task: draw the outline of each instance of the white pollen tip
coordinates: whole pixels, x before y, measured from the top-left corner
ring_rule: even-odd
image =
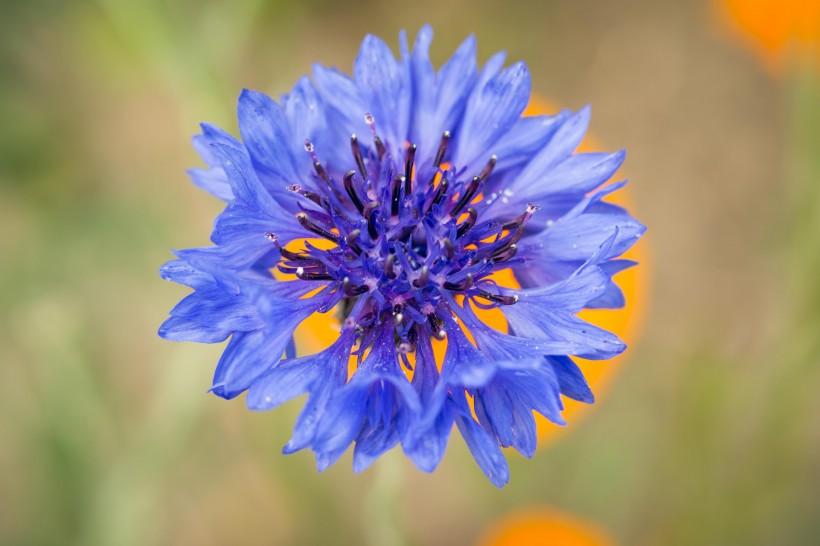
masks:
[[[296,275],[300,277],[304,274],[304,268],[302,267],[298,267],[296,271]]]

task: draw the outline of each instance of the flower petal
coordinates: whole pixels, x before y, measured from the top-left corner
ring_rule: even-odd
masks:
[[[397,61],[384,41],[372,35],[368,35],[364,39],[354,66],[355,82],[364,103],[368,108],[368,112],[374,116],[379,135],[393,151],[395,157],[399,157],[399,152],[403,147],[408,134],[410,111],[410,102],[412,94],[408,70]]]
[[[274,175],[284,180],[297,180],[297,174],[290,154],[284,151],[291,149],[293,142],[285,115],[282,109],[274,100],[262,93],[244,89],[240,95],[238,102],[238,121],[243,141],[248,150],[254,166],[262,172]]]
[[[495,486],[501,488],[509,481],[509,468],[502,452],[497,442],[473,419],[468,405],[462,394],[455,399],[454,404],[456,411],[456,424],[471,453],[481,469]]]
[[[456,135],[456,149],[453,161],[457,168],[466,168],[480,162],[485,163],[493,152],[493,148],[497,141],[515,125],[529,101],[531,83],[529,71],[522,61],[511,66],[488,80],[484,85],[476,86],[468,101],[462,123]]]

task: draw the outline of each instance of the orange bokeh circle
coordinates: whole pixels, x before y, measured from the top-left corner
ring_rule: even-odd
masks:
[[[511,513],[496,521],[483,533],[478,542],[478,546],[609,546],[614,544],[604,531],[594,524],[547,507],[531,507]]]
[[[801,57],[820,66],[820,0],[715,0],[714,4],[721,21],[736,38],[750,48],[763,61],[764,65],[776,72],[780,69],[786,60],[793,56]]]
[[[624,308],[613,310],[584,310],[578,315],[583,319],[617,335],[627,344],[628,348],[626,352],[612,359],[604,361],[595,361],[573,358],[585,376],[598,402],[611,380],[627,359],[643,325],[648,287],[648,265],[643,238],[621,257],[638,262],[639,266],[628,269],[618,274],[615,279],[624,293],[627,303]],[[561,427],[555,425],[539,414],[535,414],[538,429],[539,447],[543,448],[546,442],[570,429],[593,407],[564,397],[565,410],[563,415],[569,426]],[[530,116],[554,112],[559,110],[540,97],[533,97],[524,114]],[[634,215],[634,207],[629,198],[629,186],[607,197],[607,201],[625,207]],[[587,136],[579,148],[581,152],[596,151],[601,149],[592,137]]]

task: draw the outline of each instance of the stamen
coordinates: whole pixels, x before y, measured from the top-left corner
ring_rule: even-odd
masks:
[[[323,197],[316,193],[307,190],[303,190],[299,184],[295,184],[286,186],[286,189],[308,199],[323,208],[327,208],[327,204]]]
[[[390,253],[387,257],[385,261],[384,270],[386,276],[390,279],[396,279],[395,264],[396,258],[394,254]]]
[[[398,216],[400,207],[400,195],[402,184],[405,183],[406,179],[404,176],[397,176],[393,181],[392,195],[391,204],[391,216],[395,217]]]
[[[468,217],[458,228],[456,238],[460,238],[468,232],[475,224],[477,220],[477,211],[471,207],[467,209]]]
[[[435,338],[439,340],[444,340],[446,337],[446,332],[441,327],[438,318],[433,313],[428,316],[428,322]]]
[[[486,180],[491,174],[497,162],[497,156],[492,155],[490,159],[486,165],[482,170],[478,176],[478,177],[482,182]]]
[[[507,230],[511,230],[516,228],[520,226],[524,227],[535,211],[539,210],[541,208],[533,203],[529,203],[524,213],[518,217],[514,220],[509,222],[502,225],[502,229]]]
[[[353,178],[356,174],[354,170],[350,170],[344,175],[343,179],[343,183],[346,191],[352,202],[361,215],[363,212],[364,207],[360,199],[357,194],[353,184]]]
[[[434,162],[434,167],[439,168],[443,160],[448,144],[451,135],[449,131],[445,131],[442,136],[440,142]]]
[[[428,284],[429,278],[429,269],[426,265],[421,268],[419,276],[413,281],[412,285],[418,288],[422,288]]]
[[[386,152],[385,147],[378,135],[376,130],[375,123],[375,119],[371,113],[365,113],[365,120],[366,124],[370,127],[377,153],[378,159],[381,161]]]
[[[368,176],[365,163],[357,137],[354,133],[351,136],[351,145],[352,153],[357,164],[360,174],[365,181]]]
[[[445,177],[440,183],[438,187],[433,201],[431,206],[439,204],[443,199],[447,192],[449,187],[449,182]]]
[[[356,296],[368,291],[368,287],[365,285],[357,286],[353,285],[349,278],[350,277],[344,277],[342,284],[342,290],[346,295],[351,297]]]
[[[463,281],[459,283],[453,283],[448,281],[443,284],[443,288],[453,291],[465,291],[470,289],[474,284],[474,279],[472,274],[468,274]]]
[[[492,260],[497,263],[509,260],[515,256],[518,249],[517,245],[513,243],[507,248],[505,244],[505,249],[501,251],[498,251],[491,256]]]
[[[461,211],[473,198],[476,194],[481,184],[481,179],[476,175],[471,181],[467,187],[464,190],[457,203],[450,212],[450,216],[455,218],[459,215]]]
[[[361,232],[358,228],[349,233],[345,239],[347,246],[356,253],[360,255],[363,251],[359,245],[357,240]]]
[[[516,303],[519,299],[518,295],[508,296],[493,294],[488,292],[481,289],[479,289],[476,295],[481,298],[486,299],[495,303],[503,305],[511,305]]]
[[[367,220],[368,233],[373,240],[377,239],[379,234],[377,228],[376,221],[378,216],[376,211],[380,205],[379,201],[374,201],[367,204],[364,208],[363,215]]]
[[[324,229],[312,223],[304,212],[299,212],[296,216],[299,223],[306,229],[312,232],[337,244],[338,244],[340,240],[339,236]]]
[[[304,267],[300,267],[296,269],[296,275],[299,279],[304,280],[334,280],[334,278],[326,272],[318,272],[306,271]]]
[[[449,238],[444,238],[443,242],[445,250],[445,255],[448,259],[452,259],[455,254],[455,248],[452,242]]]
[[[417,147],[416,144],[411,144],[407,150],[405,156],[405,195],[408,196],[411,194],[412,186],[412,175],[415,155]]]
[[[318,176],[326,182],[330,184],[330,179],[325,169],[319,161],[314,161],[313,165],[316,172]]]
[[[317,265],[321,264],[321,262],[307,255],[296,253],[289,250],[277,244],[278,249],[279,248],[280,255],[286,259],[286,260],[298,262],[310,262]]]

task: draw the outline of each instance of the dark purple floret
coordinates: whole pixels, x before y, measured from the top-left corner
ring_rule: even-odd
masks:
[[[333,243],[335,247],[324,250],[311,246],[297,253],[280,247],[275,234],[266,234],[280,249],[279,271],[304,280],[325,280],[335,282],[341,292],[342,321],[362,331],[387,320],[394,321],[397,343],[411,343],[409,335],[420,335],[418,329],[433,337],[445,337],[435,311],[451,297],[481,298],[481,307],[515,304],[517,297],[495,293],[495,284],[489,280],[495,272],[509,267],[515,255],[516,243],[537,206],[529,204],[521,215],[501,224],[497,220],[479,221],[484,207],[482,188],[492,174],[497,158],[492,155],[481,170],[473,175],[458,173],[444,164],[452,132],[444,131],[431,166],[416,164],[416,144],[407,144],[402,162],[394,161],[378,134],[374,117],[367,113],[364,118],[373,131],[374,148],[364,150],[354,134],[351,138],[351,167],[339,180],[331,176],[320,161],[320,153],[308,139],[304,145],[314,164],[316,192],[303,190],[299,183],[287,187],[305,200],[303,211],[297,214],[297,220],[307,230]],[[413,177],[427,182],[413,184]]]

